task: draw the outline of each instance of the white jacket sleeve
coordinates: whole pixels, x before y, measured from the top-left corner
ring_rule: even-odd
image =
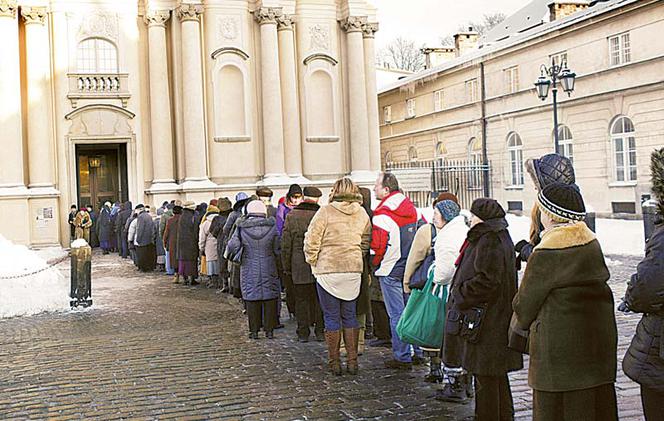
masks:
[[[128,234],[128,241],[129,243],[133,243],[135,244],[136,231],[138,218],[135,218],[131,223],[129,227]]]
[[[455,264],[464,241],[465,241],[468,229],[462,216],[460,216],[449,222],[437,235],[434,247],[435,255],[434,283],[442,285],[450,285],[456,269]]]

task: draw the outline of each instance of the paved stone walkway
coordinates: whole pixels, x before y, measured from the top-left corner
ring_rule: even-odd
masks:
[[[433,401],[433,386],[420,381],[427,369],[423,367],[407,373],[390,371],[382,368],[382,361],[389,357],[389,350],[370,348],[360,359],[360,375],[337,378],[324,373],[325,344],[313,342],[302,344],[295,341],[294,323],[286,320],[286,329],[276,331],[275,340],[250,341],[246,334],[246,321],[236,300],[207,288],[172,285],[167,277],[159,274],[140,274],[127,262],[113,256],[94,255],[93,270],[93,308],[82,311],[0,320],[0,419],[223,419],[331,419],[459,420],[472,414],[473,405],[445,404]],[[638,387],[621,375],[617,385],[622,419],[642,420]],[[530,419],[531,395],[524,370],[511,376],[518,419]],[[624,281],[638,260],[614,257],[611,261],[616,296],[622,296]],[[619,316],[621,358],[639,316]]]

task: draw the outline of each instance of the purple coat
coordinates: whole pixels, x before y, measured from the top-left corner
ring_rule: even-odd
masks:
[[[288,214],[293,209],[289,207],[284,203],[282,203],[277,207],[276,218],[276,227],[279,237],[282,235],[285,223],[286,218]]]

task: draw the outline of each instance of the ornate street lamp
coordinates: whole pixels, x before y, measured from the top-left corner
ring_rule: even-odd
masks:
[[[558,81],[562,86],[563,90],[569,97],[574,90],[576,74],[569,69],[566,62],[557,65],[552,57],[551,67],[547,68],[545,64],[541,66],[541,75],[535,83],[536,91],[539,98],[543,101],[547,99],[550,88],[553,94],[554,133],[555,151],[557,154],[559,150],[558,116],[557,113],[557,105]]]

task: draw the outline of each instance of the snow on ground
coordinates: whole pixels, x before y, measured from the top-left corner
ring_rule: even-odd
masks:
[[[643,221],[637,220],[603,219],[596,219],[596,234],[599,241],[605,254],[610,255],[622,255],[643,256],[645,247]],[[508,222],[510,234],[515,244],[522,239],[529,239],[530,219],[528,216],[519,216],[512,214],[508,214],[506,218]],[[422,208],[417,211],[428,221],[432,220],[433,208]],[[462,210],[462,213],[468,216],[471,214],[466,210]]]
[[[69,280],[55,268],[50,268],[33,275],[17,278],[12,276],[31,273],[47,266],[47,259],[63,256],[63,251],[59,249],[46,249],[38,253],[30,250],[24,246],[16,245],[0,236],[0,318],[35,314],[47,311],[63,311],[69,309]]]

